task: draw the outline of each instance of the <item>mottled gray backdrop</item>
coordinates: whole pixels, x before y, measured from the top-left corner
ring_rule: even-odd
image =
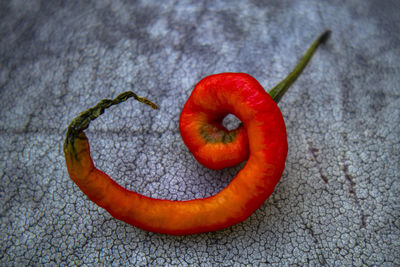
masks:
[[[400,6],[398,1],[315,0],[285,1],[78,1],[2,1],[0,7],[0,265],[117,265],[266,266],[363,266],[400,266],[400,184],[399,180],[400,166]],[[285,172],[273,195],[245,222],[222,231],[191,236],[176,237],[145,232],[114,219],[105,211],[89,201],[68,176],[62,151],[65,129],[72,118],[103,98],[111,98],[126,90],[132,90],[158,103],[161,110],[155,111],[133,100],[112,108],[87,129],[95,164],[125,187],[148,196],[181,200],[209,196],[218,192],[229,183],[240,167],[219,171],[208,170],[197,163],[182,142],[178,129],[180,111],[195,84],[206,75],[223,72],[245,72],[251,74],[268,90],[288,73],[315,37],[328,28],[332,30],[331,40],[318,50],[310,65],[280,103],[287,127],[289,150]],[[232,117],[227,124],[238,123]]]

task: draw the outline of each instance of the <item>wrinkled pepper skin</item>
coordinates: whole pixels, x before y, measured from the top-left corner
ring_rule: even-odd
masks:
[[[214,231],[226,228],[243,221],[259,208],[272,193],[283,172],[288,149],[285,125],[280,109],[263,87],[250,75],[242,73],[222,73],[205,77],[195,87],[181,113],[179,126],[182,137],[189,150],[200,163],[212,169],[219,169],[235,165],[247,159],[245,165],[233,179],[228,186],[214,196],[186,201],[174,201],[150,198],[124,188],[119,185],[106,174],[96,168],[91,158],[88,140],[82,131],[73,142],[65,143],[64,150],[67,168],[71,178],[86,195],[94,202],[105,209],[114,217],[139,228],[149,231],[175,235],[183,235]],[[229,131],[222,126],[222,120],[228,114],[233,114],[243,122],[237,129]]]

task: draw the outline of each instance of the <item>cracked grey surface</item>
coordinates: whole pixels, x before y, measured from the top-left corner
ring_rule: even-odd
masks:
[[[307,265],[314,266],[400,266],[400,190],[399,179],[400,165],[400,73],[399,4],[395,1],[228,1],[145,1],[111,1],[0,1],[0,65],[0,265],[120,265],[267,266]],[[191,236],[176,237],[145,232],[114,219],[105,211],[89,201],[67,175],[62,149],[65,130],[71,118],[104,98],[110,98],[129,89],[156,102],[161,108],[157,112],[133,100],[114,107],[93,123],[87,131],[96,165],[125,187],[152,197],[185,200],[213,195],[228,184],[241,166],[216,172],[206,169],[196,162],[182,142],[178,129],[180,111],[195,84],[206,75],[228,71],[250,73],[268,90],[285,77],[314,38],[328,27],[333,33],[329,42],[318,50],[307,69],[279,104],[287,126],[289,150],[285,172],[273,195],[245,222],[222,231]]]

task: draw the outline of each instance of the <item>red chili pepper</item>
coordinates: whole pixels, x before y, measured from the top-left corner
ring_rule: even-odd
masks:
[[[273,191],[283,172],[288,148],[284,120],[276,103],[301,73],[313,54],[318,45],[328,38],[329,30],[314,42],[300,62],[289,76],[267,93],[259,83],[250,75],[242,73],[222,73],[206,77],[197,84],[182,111],[179,126],[183,140],[196,159],[205,166],[214,169],[219,169],[235,165],[247,159],[246,164],[226,188],[214,196],[186,201],[174,201],[150,198],[124,188],[119,185],[106,174],[94,167],[90,153],[88,140],[83,130],[107,108],[120,103],[131,97],[156,109],[156,105],[148,100],[137,96],[132,92],[126,92],[113,99],[102,100],[94,107],[78,115],[69,125],[64,146],[65,160],[70,177],[87,196],[98,205],[106,209],[113,217],[145,230],[176,235],[192,234],[219,230],[243,221],[262,205]],[[231,112],[243,122],[237,129],[227,130],[222,124],[223,118]]]

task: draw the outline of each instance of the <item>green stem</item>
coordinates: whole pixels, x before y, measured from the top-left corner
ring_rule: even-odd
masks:
[[[98,104],[91,108],[81,113],[76,117],[72,120],[67,129],[66,139],[64,143],[65,148],[68,144],[73,144],[75,139],[83,130],[87,129],[91,121],[95,120],[99,116],[104,113],[104,110],[112,106],[123,102],[132,97],[138,101],[148,105],[154,109],[158,109],[157,105],[145,98],[140,97],[131,91],[126,92],[122,93],[113,99],[105,99],[101,100]]]
[[[319,45],[325,42],[329,38],[331,31],[327,30],[316,39],[306,52],[303,57],[289,75],[273,88],[269,92],[270,95],[274,100],[277,104],[281,98],[300,75],[308,63]]]

